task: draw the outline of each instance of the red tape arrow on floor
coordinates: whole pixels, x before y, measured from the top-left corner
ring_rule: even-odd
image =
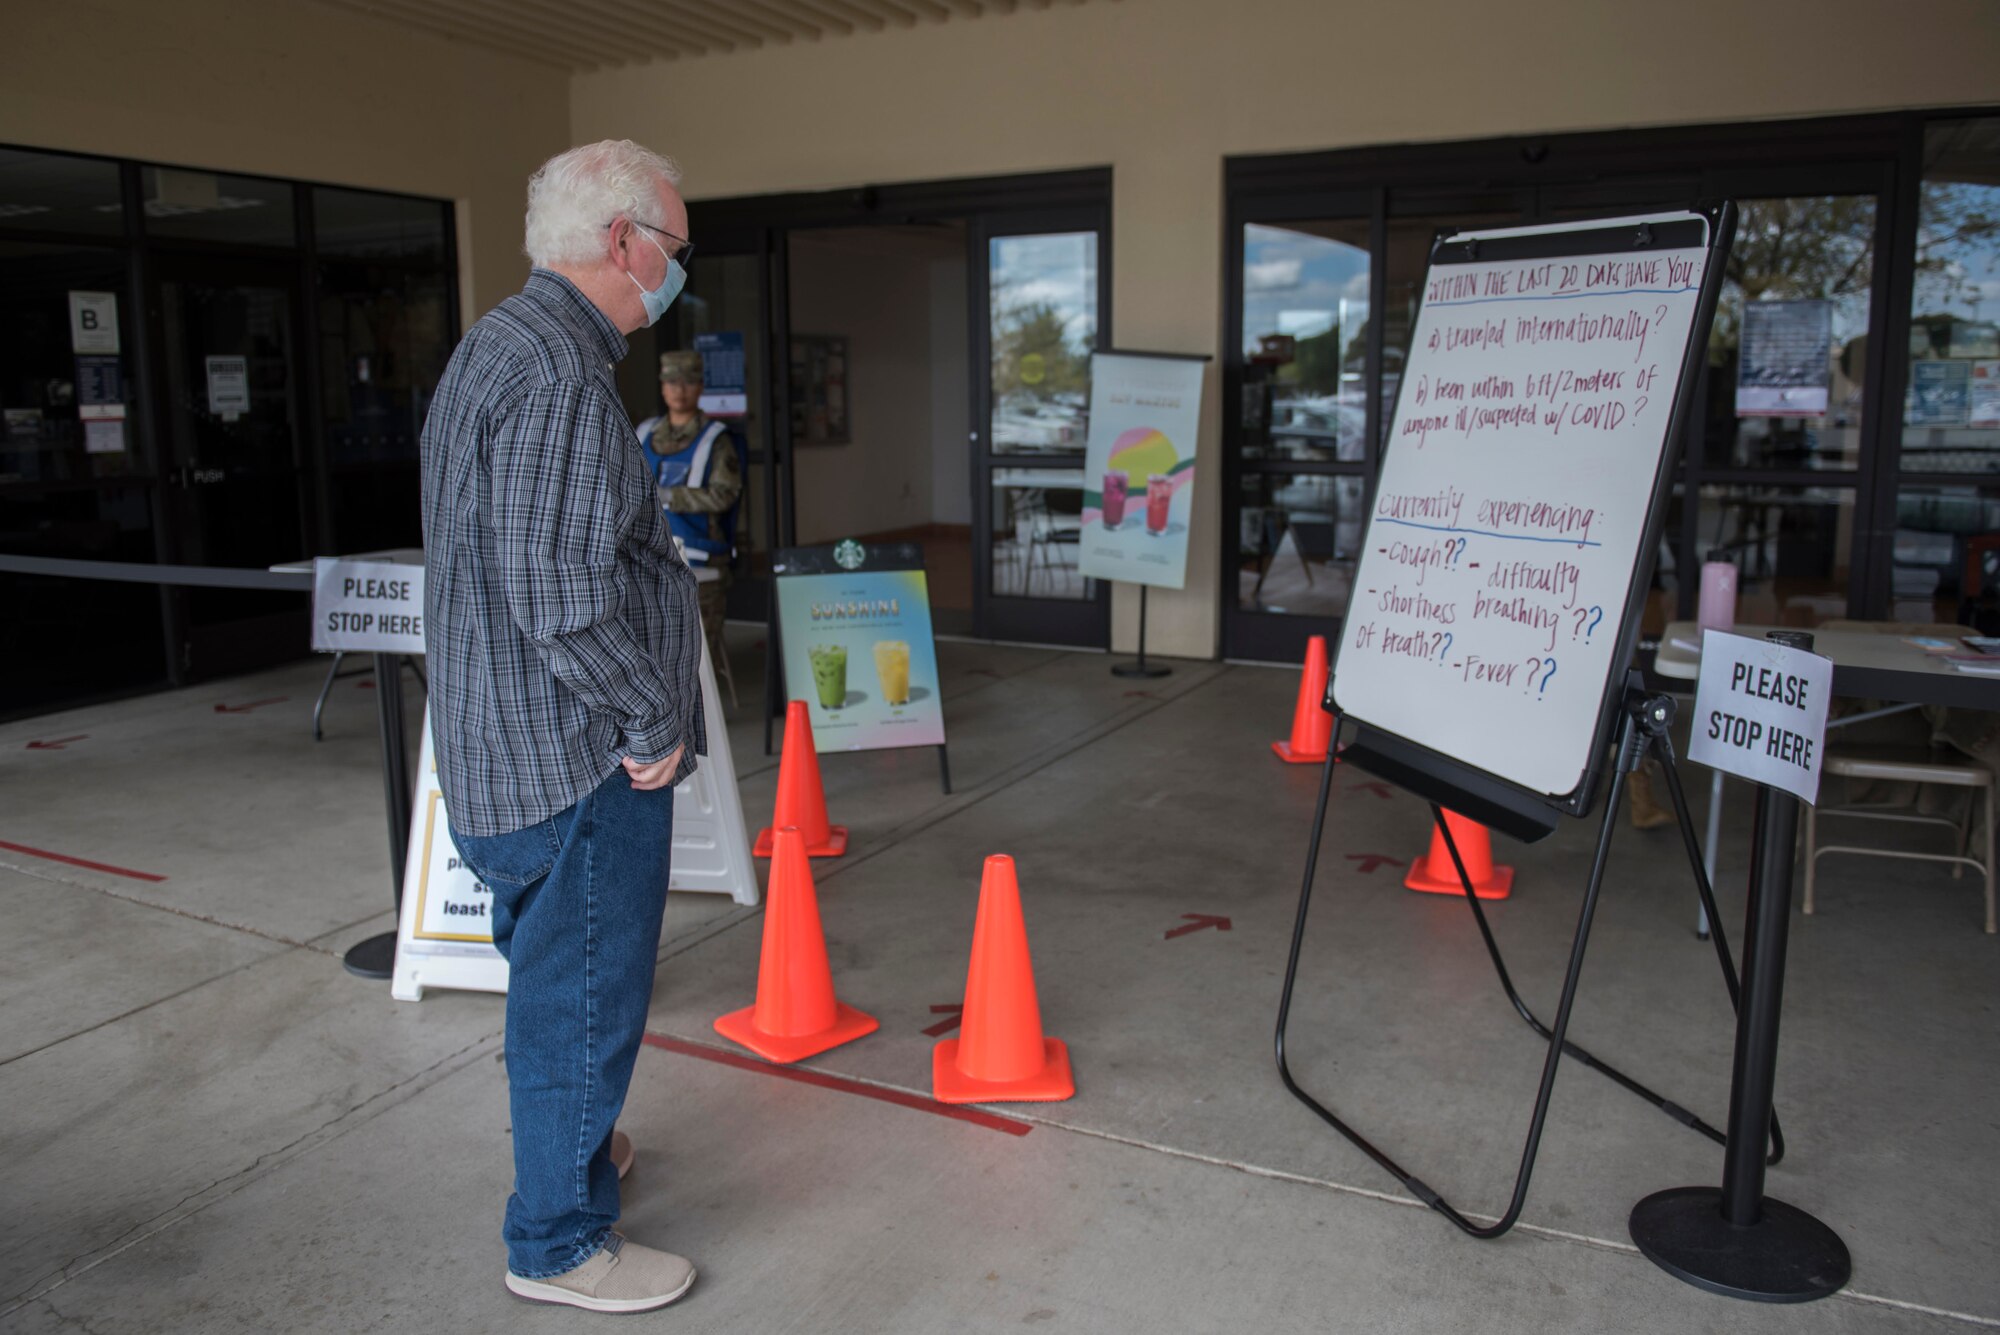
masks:
[[[34,740],[27,743],[25,749],[64,749],[67,744],[87,739],[87,735],[82,734],[51,740]]]
[[[1219,931],[1229,931],[1232,927],[1231,918],[1218,916],[1201,914],[1182,914],[1183,919],[1188,920],[1187,925],[1169,930],[1165,933],[1165,939],[1171,939],[1212,927]]]
[[[933,1005],[929,1008],[932,1015],[942,1015],[948,1017],[923,1029],[925,1036],[940,1037],[960,1026],[962,1005]]]
[[[1344,855],[1347,859],[1355,861],[1360,864],[1355,870],[1362,874],[1372,873],[1383,865],[1398,867],[1405,865],[1400,861],[1385,855],[1369,853]]]

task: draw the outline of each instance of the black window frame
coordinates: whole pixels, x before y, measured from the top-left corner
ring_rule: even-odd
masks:
[[[1749,470],[1708,465],[1697,447],[1684,450],[1678,484],[1690,499],[1706,484],[1730,483],[1851,487],[1855,506],[1847,592],[1849,616],[1883,619],[1890,611],[1896,501],[1900,485],[1991,483],[2000,475],[1903,473],[1901,466],[1906,359],[1887,354],[1908,345],[1925,125],[1999,114],[1993,108],[1941,108],[1876,115],[1507,138],[1225,158],[1223,361],[1223,541],[1219,552],[1222,644],[1225,658],[1296,663],[1310,634],[1337,635],[1344,618],[1257,612],[1240,607],[1237,544],[1243,477],[1257,473],[1366,473],[1369,500],[1379,466],[1379,423],[1387,282],[1386,225],[1406,195],[1425,194],[1442,203],[1451,193],[1517,192],[1524,225],[1549,217],[1551,206],[1601,203],[1603,211],[1703,198],[1865,193],[1877,198],[1859,459],[1851,470]],[[1366,200],[1371,240],[1367,458],[1354,467],[1243,459],[1244,228],[1252,224],[1353,216],[1357,198]],[[1699,506],[1685,504],[1679,538],[1681,553],[1696,552]],[[1633,186],[1673,182],[1677,193],[1649,200],[1630,198]],[[1677,616],[1693,616],[1695,588],[1680,581]]]

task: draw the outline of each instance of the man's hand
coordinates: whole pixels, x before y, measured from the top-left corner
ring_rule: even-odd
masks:
[[[633,788],[642,791],[651,791],[667,786],[676,774],[684,751],[684,744],[663,760],[650,764],[643,764],[628,756],[621,763],[631,779]]]

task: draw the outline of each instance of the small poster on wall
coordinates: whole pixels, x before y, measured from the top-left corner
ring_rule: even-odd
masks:
[[[1115,353],[1093,354],[1079,566],[1085,576],[1179,589],[1184,588],[1205,358]]]
[[[832,546],[778,549],[773,564],[787,698],[808,701],[816,750],[820,752],[943,745],[945,740],[936,656],[921,547],[911,543],[865,546],[851,539]]]

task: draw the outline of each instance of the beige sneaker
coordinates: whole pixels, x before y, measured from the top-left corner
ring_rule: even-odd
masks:
[[[650,1311],[671,1303],[689,1291],[697,1275],[691,1263],[680,1256],[634,1244],[615,1232],[608,1236],[605,1246],[584,1263],[571,1271],[540,1280],[525,1279],[509,1272],[504,1280],[509,1291],[524,1301],[547,1305],[567,1305],[598,1312],[631,1313]]]
[[[609,1153],[620,1181],[624,1180],[632,1167],[634,1156],[634,1149],[631,1140],[623,1133],[614,1129],[611,1135]]]

